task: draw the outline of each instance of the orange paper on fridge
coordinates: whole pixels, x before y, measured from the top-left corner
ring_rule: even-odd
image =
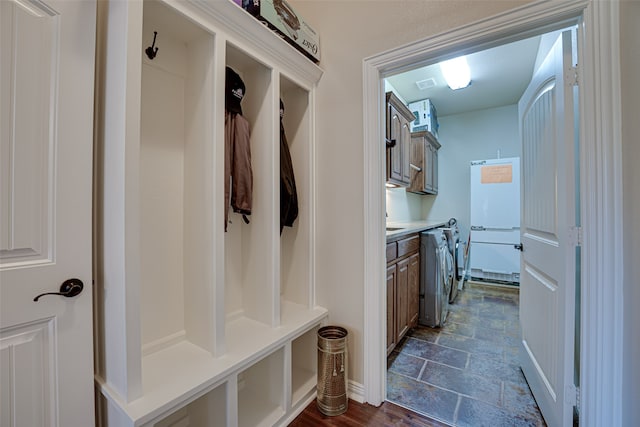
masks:
[[[511,183],[513,179],[512,174],[512,167],[511,163],[506,165],[493,165],[483,166],[481,169],[481,183],[484,184]]]

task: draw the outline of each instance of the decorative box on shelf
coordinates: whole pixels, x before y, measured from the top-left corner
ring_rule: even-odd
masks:
[[[242,5],[244,9],[279,35],[311,60],[317,64],[320,60],[319,36],[316,31],[307,24],[293,9],[285,0],[242,0]]]

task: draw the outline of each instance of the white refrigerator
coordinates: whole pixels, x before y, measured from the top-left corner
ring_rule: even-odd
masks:
[[[520,252],[516,247],[520,242],[520,158],[510,158],[472,161],[470,168],[470,241],[469,266],[471,278],[519,283],[520,267]]]

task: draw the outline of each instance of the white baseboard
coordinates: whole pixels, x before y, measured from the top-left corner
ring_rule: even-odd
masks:
[[[364,398],[364,386],[361,384],[351,380],[348,380],[348,397],[351,399],[360,403],[364,403],[365,399]]]

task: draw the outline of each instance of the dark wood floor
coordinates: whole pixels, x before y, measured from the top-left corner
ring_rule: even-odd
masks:
[[[317,426],[321,425],[341,427],[362,426],[380,427],[395,426],[430,427],[446,427],[446,424],[435,421],[415,413],[389,402],[384,402],[380,407],[376,407],[366,404],[361,404],[353,400],[349,400],[347,413],[341,415],[330,417],[319,413],[315,400],[288,426],[295,427]]]

